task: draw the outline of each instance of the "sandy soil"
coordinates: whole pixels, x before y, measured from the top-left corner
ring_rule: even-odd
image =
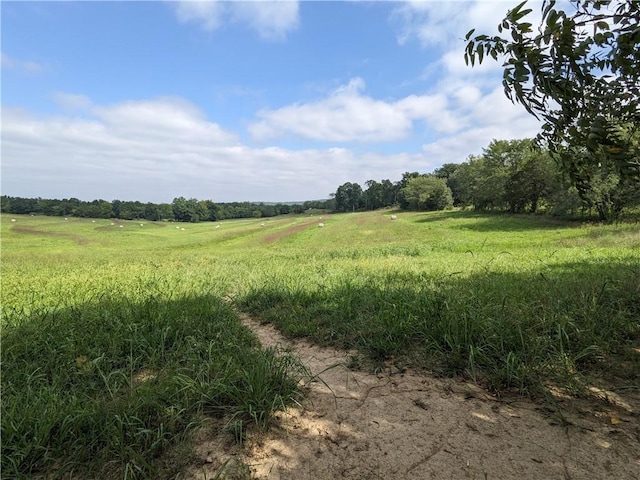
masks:
[[[288,342],[272,327],[245,317],[243,321],[255,331],[264,345],[291,345],[313,374],[319,372],[323,382],[311,383],[303,408],[293,408],[279,416],[280,425],[264,435],[252,434],[242,448],[230,444],[229,435],[201,439],[198,447],[201,463],[190,471],[190,478],[212,479],[223,464],[229,478],[246,478],[249,469],[251,478],[264,479],[459,479],[640,479],[640,424],[638,420],[640,401],[637,394],[621,398],[609,393],[598,392],[603,399],[578,405],[574,400],[563,414],[522,399],[498,399],[472,384],[409,372],[399,372],[391,367],[377,375],[345,368],[350,352],[317,347],[305,341]]]

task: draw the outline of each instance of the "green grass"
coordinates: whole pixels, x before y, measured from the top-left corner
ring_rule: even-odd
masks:
[[[552,385],[581,396],[591,384],[624,391],[637,390],[640,373],[640,224],[591,225],[561,222],[544,217],[489,215],[469,212],[401,213],[392,222],[387,211],[317,217],[284,217],[197,224],[138,222],[18,216],[2,218],[2,471],[7,478],[82,476],[125,478],[155,478],[174,474],[189,457],[175,451],[189,444],[189,434],[208,416],[224,417],[229,434],[242,442],[248,425],[269,426],[274,412],[301,398],[298,382],[306,373],[288,352],[262,351],[251,333],[240,325],[234,306],[272,323],[290,337],[309,337],[318,343],[358,349],[373,366],[391,358],[397,365],[428,369],[442,375],[464,375],[494,390],[539,395]]]

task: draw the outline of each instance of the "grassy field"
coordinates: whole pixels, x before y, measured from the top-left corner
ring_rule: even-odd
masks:
[[[399,367],[423,368],[440,375],[463,375],[495,391],[544,396],[552,386],[580,396],[593,384],[618,391],[638,390],[640,371],[640,224],[592,225],[559,222],[545,217],[503,216],[464,212],[398,213],[398,220],[390,220],[390,211],[311,217],[284,217],[195,224],[181,224],[19,216],[2,216],[2,472],[9,478],[76,475],[121,478],[154,478],[178,473],[190,433],[207,418],[216,418],[240,442],[247,425],[268,426],[274,412],[300,399],[299,381],[309,375],[288,352],[261,351],[254,336],[238,323],[237,308],[278,326],[287,335],[359,351],[352,364],[373,368],[390,359]]]

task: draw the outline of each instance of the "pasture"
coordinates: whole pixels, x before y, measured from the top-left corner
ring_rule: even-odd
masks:
[[[20,216],[2,216],[2,470],[7,477],[25,478],[81,475],[122,478],[152,478],[175,475],[188,459],[189,433],[209,419],[220,419],[219,425],[240,443],[248,426],[269,427],[275,412],[300,400],[310,375],[287,351],[261,350],[253,334],[238,322],[238,309],[273,324],[288,337],[307,337],[319,344],[357,350],[351,366],[375,370],[387,362],[444,376],[463,376],[494,392],[551,400],[556,392],[587,399],[594,387],[620,393],[638,393],[640,370],[640,224],[593,225],[562,222],[545,217],[492,215],[467,212],[399,213],[394,221],[387,210],[366,213],[239,220],[196,224]]]

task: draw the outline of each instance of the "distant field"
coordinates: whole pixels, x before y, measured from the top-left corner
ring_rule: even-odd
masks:
[[[424,368],[442,375],[464,375],[492,389],[541,396],[552,386],[580,396],[593,384],[620,391],[637,391],[640,372],[640,224],[594,225],[561,222],[545,217],[490,215],[465,212],[399,213],[395,221],[388,211],[338,215],[286,217],[189,224],[2,215],[1,226],[2,256],[2,470],[24,478],[53,469],[64,473],[86,467],[87,459],[94,458],[91,468],[129,478],[144,478],[169,467],[154,460],[183,442],[183,432],[208,416],[224,418],[229,431],[241,441],[244,424],[268,425],[271,413],[298,398],[297,380],[307,374],[290,356],[257,350],[255,338],[239,324],[233,306],[271,322],[289,336],[307,336],[319,343],[357,349],[362,354],[352,361],[368,368],[391,358],[400,367]],[[109,463],[116,453],[121,463]]]

